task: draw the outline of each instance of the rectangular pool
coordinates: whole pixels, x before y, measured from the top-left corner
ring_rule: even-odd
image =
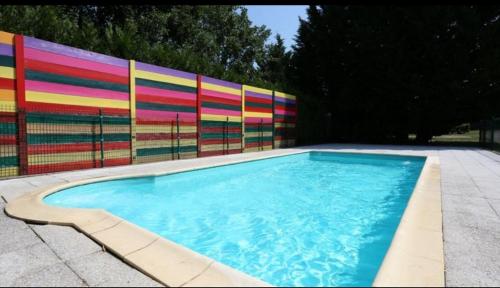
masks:
[[[47,204],[66,207],[91,208],[102,208],[124,219],[225,264],[276,286],[371,286],[393,237],[424,164],[425,157],[323,152],[316,151],[185,172],[164,176],[127,179],[102,182],[73,187],[48,196],[44,200]]]

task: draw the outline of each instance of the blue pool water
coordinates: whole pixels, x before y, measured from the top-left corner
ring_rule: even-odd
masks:
[[[50,195],[44,199],[46,203],[63,207],[102,208],[118,216],[200,253],[276,286],[370,286],[389,246],[425,161],[425,157],[407,157],[341,153],[310,152],[288,156],[180,173],[167,176],[108,181],[75,187]]]

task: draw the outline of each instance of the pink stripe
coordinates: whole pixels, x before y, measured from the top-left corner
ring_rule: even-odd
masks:
[[[70,85],[36,81],[30,80],[26,80],[26,89],[33,91],[53,93],[76,96],[81,96],[88,97],[109,99],[122,100],[129,101],[129,94],[127,93],[108,90],[82,87]]]
[[[153,96],[182,99],[187,100],[196,100],[196,94],[194,93],[181,92],[177,91],[167,90],[155,88],[140,86],[136,86],[136,94],[145,94]]]
[[[60,55],[31,48],[25,47],[25,56],[26,58],[40,61],[63,65],[70,67],[74,67],[108,73],[117,75],[127,77],[129,73],[127,68],[122,68],[112,65],[108,65],[90,61],[84,60],[77,58]]]
[[[204,114],[213,114],[220,115],[237,116],[241,116],[241,111],[236,111],[220,109],[208,108],[202,107],[201,109],[201,113]]]
[[[241,101],[241,95],[237,95],[226,93],[211,90],[203,89],[202,90],[202,95],[204,95],[212,97],[216,97],[233,100],[240,101]]]
[[[136,112],[137,113],[137,117],[139,117],[143,120],[147,119],[154,120],[158,119],[159,120],[175,120],[178,112],[179,116],[180,121],[181,120],[196,121],[196,113],[181,112],[159,111],[145,110],[141,109],[137,109]]]
[[[245,123],[261,123],[261,121],[262,119],[262,123],[272,123],[272,118],[263,118],[249,117],[245,117]]]
[[[275,114],[286,115],[296,115],[296,112],[294,111],[285,110],[281,109],[276,109],[275,107]]]

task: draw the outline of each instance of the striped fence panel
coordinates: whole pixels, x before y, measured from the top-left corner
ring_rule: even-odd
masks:
[[[137,62],[133,71],[135,79],[136,137],[136,147],[137,163],[169,160],[183,158],[197,158],[197,83],[196,74],[189,73],[167,68]]]
[[[297,112],[296,97],[292,95],[281,92],[275,91],[274,94],[274,143],[274,147],[277,148],[286,147],[290,147],[295,146],[296,136],[296,118]]]
[[[18,133],[16,121],[16,84],[14,40],[14,34],[3,32],[0,31],[0,177],[13,176],[18,175],[18,164],[17,133]]]
[[[199,124],[200,130],[199,149],[199,157],[207,156],[240,153],[242,152],[242,114],[241,85],[204,76],[200,76],[199,83],[199,101],[200,119]]]
[[[246,85],[243,85],[244,109],[244,152],[267,150],[273,148],[273,91]]]
[[[97,167],[127,164],[131,163],[130,140],[129,61],[29,37],[24,37],[24,72],[26,124],[27,134],[27,174],[61,171]],[[103,136],[105,140],[104,151],[104,162],[100,163],[100,112],[103,116]]]

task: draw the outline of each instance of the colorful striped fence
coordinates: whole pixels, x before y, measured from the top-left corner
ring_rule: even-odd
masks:
[[[234,83],[203,76],[199,76],[199,101],[200,119],[199,123],[200,127],[199,152],[200,157],[207,156],[240,153],[242,152],[242,106],[241,91],[242,85]]]
[[[25,108],[26,113],[27,133],[27,166],[28,174],[118,165],[130,164],[130,120],[115,116],[129,116],[129,62],[125,60],[24,36],[24,62]],[[104,114],[102,126],[105,143],[103,164],[100,160],[100,136],[101,132],[100,113]]]
[[[275,91],[274,95],[274,144],[275,148],[290,147],[295,145],[296,131],[296,118],[297,112],[296,97],[292,95],[281,92]]]
[[[276,147],[289,147],[295,144],[295,125],[297,109],[294,96],[280,92],[225,81],[209,77],[87,51],[30,37],[0,32],[0,176],[22,175],[138,163],[266,150]]]
[[[195,74],[180,71],[137,62],[134,71],[135,78],[136,134],[136,154],[138,163],[197,157],[197,82]]]
[[[273,91],[246,85],[243,85],[242,92],[243,90],[244,104],[244,151],[246,152],[272,149],[273,137]]]
[[[0,177],[11,176],[18,175],[18,158],[17,139],[16,98],[16,85],[15,81],[16,77],[15,65],[14,34],[3,32],[0,31]]]

